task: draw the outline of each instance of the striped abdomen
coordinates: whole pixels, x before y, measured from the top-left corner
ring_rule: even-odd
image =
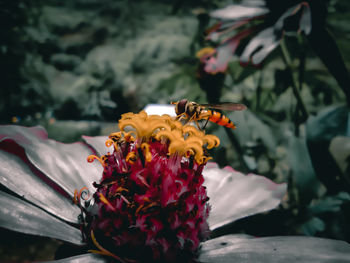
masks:
[[[230,128],[235,129],[236,127],[230,119],[226,116],[219,112],[214,111],[210,110],[208,110],[206,111],[210,114],[209,121],[210,121],[222,126]]]

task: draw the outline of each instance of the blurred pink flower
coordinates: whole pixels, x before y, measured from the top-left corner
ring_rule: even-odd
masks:
[[[213,53],[204,59],[205,71],[212,74],[220,72],[225,72],[231,59],[236,53],[238,46],[242,47],[242,53],[238,54],[240,63],[245,66],[250,63],[255,66],[260,66],[268,55],[279,46],[281,40],[286,32],[302,32],[307,35],[310,34],[312,26],[310,6],[309,1],[287,1],[265,0],[242,0],[241,3],[229,5],[221,9],[216,10],[211,13],[210,16],[220,21],[209,29],[207,39],[215,42],[219,42]],[[249,37],[249,40],[242,44],[242,40]]]

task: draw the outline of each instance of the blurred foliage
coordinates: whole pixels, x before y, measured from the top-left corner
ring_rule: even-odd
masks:
[[[88,135],[107,134],[121,114],[127,111],[138,111],[149,103],[167,103],[185,98],[201,103],[223,101],[245,103],[249,108],[244,112],[225,112],[239,127],[233,132],[213,124],[208,124],[207,132],[216,134],[221,139],[221,147],[214,152],[214,158],[221,166],[230,165],[238,170],[260,174],[279,182],[289,182],[288,195],[279,209],[264,215],[260,215],[241,220],[228,227],[229,231],[260,235],[274,235],[297,234],[320,236],[350,241],[349,159],[342,157],[350,151],[341,147],[346,143],[333,144],[335,138],[341,136],[349,140],[349,108],[336,106],[345,104],[346,99],[332,71],[322,63],[322,49],[316,50],[307,37],[292,31],[285,35],[281,47],[276,48],[258,68],[240,66],[238,55],[233,56],[225,72],[211,74],[203,71],[203,62],[196,57],[196,52],[202,48],[215,43],[205,41],[205,30],[217,22],[209,16],[211,11],[229,5],[228,1],[189,1],[177,0],[169,2],[150,1],[78,0],[74,1],[42,0],[5,0],[0,3],[1,30],[4,37],[0,39],[0,64],[2,75],[2,87],[0,91],[0,122],[30,125],[41,124],[47,128],[51,137],[64,141],[74,141],[83,133]],[[326,29],[342,55],[345,66],[349,69],[350,57],[349,41],[350,35],[350,2],[346,0],[329,0],[327,4]],[[341,157],[329,151],[331,144],[335,152],[345,152]],[[300,107],[301,101],[307,111],[308,121]],[[236,54],[241,54],[243,50],[238,48]]]
[[[260,216],[251,218],[246,222],[237,222],[221,231],[243,232],[259,235],[272,234],[299,234],[329,237],[350,241],[349,228],[346,223],[349,219],[349,201],[350,183],[348,170],[350,153],[349,148],[345,148],[345,143],[332,144],[337,149],[330,152],[329,147],[336,136],[345,136],[345,142],[350,141],[349,126],[349,106],[338,107],[332,106],[346,103],[346,97],[349,93],[349,77],[344,66],[349,64],[348,53],[344,54],[345,60],[340,57],[337,45],[326,46],[319,38],[316,49],[314,41],[320,36],[307,37],[296,32],[288,32],[282,41],[279,49],[269,55],[260,66],[260,69],[248,67],[243,68],[237,63],[243,51],[239,49],[226,69],[218,72],[227,73],[224,83],[217,82],[215,89],[222,89],[221,100],[234,101],[235,97],[248,105],[249,110],[245,112],[235,112],[227,115],[237,123],[238,129],[234,131],[221,129],[214,132],[223,140],[225,149],[219,149],[220,164],[229,163],[239,169],[264,175],[279,182],[289,181],[288,199],[279,210],[269,213],[267,222],[263,223]],[[325,26],[329,30],[328,24],[337,23],[334,19],[341,14],[343,18],[345,7],[348,13],[350,5],[342,1],[331,1],[328,5],[329,13]],[[339,40],[332,37],[337,34],[345,42],[350,37],[343,28],[332,27],[333,31],[325,37],[335,44]],[[216,98],[207,93],[208,101]],[[208,74],[214,75],[217,71],[209,70]],[[235,11],[231,9],[223,9],[226,13]],[[259,230],[252,225],[259,224]],[[240,13],[230,15],[240,17]],[[218,63],[223,62],[218,55]],[[338,166],[342,163],[343,170]],[[271,10],[277,6],[271,5]],[[243,48],[248,44],[243,42]],[[262,48],[269,49],[264,44]],[[203,86],[203,92],[208,89]],[[260,41],[258,37],[253,41]],[[274,1],[265,1],[271,4]],[[222,41],[218,45],[224,45]],[[255,2],[249,0],[244,2]],[[207,43],[213,45],[212,41]],[[340,7],[342,11],[338,13]]]
[[[0,44],[0,70],[2,73],[2,87],[0,90],[0,119],[4,121],[10,121],[12,116],[19,116],[23,111],[28,116],[44,110],[46,106],[50,104],[52,100],[47,91],[48,89],[46,77],[40,72],[38,68],[34,67],[35,61],[31,61],[36,55],[39,49],[40,37],[32,30],[38,26],[38,22],[37,18],[41,11],[41,1],[15,1],[2,1],[0,5],[1,28],[2,36]]]

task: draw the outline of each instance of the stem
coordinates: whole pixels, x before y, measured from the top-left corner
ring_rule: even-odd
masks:
[[[256,102],[256,111],[258,112],[260,111],[261,101],[262,85],[263,76],[263,72],[262,69],[258,72],[260,73],[258,79],[257,87],[256,92],[257,97]]]
[[[303,87],[303,84],[305,75],[305,71],[306,57],[304,41],[303,42],[302,36],[298,35],[298,44],[301,46],[301,50],[299,56],[298,78],[299,84],[299,90],[301,91]]]
[[[297,101],[297,104],[298,108],[301,110],[303,117],[304,122],[308,117],[308,113],[304,103],[301,97],[298,87],[298,81],[294,75],[293,72],[292,63],[290,55],[285,43],[284,40],[282,40],[280,45],[281,47],[283,58],[284,61],[287,69],[291,77],[292,81],[292,89]]]

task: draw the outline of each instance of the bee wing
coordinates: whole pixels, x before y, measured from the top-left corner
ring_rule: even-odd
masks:
[[[210,104],[201,104],[199,105],[208,108],[223,110],[228,111],[240,111],[245,110],[248,108],[243,104],[237,103],[223,102],[222,103]]]

